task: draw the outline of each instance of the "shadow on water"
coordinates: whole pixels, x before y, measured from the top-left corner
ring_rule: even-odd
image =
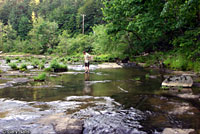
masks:
[[[69,74],[65,74],[53,77],[49,77],[45,82],[30,82],[12,87],[0,89],[0,98],[11,99],[17,100],[30,103],[34,102],[43,103],[38,105],[34,105],[34,108],[41,108],[41,111],[43,111],[51,109],[52,102],[59,101],[65,102],[67,97],[74,96],[82,96],[105,97],[103,96],[109,97],[113,99],[123,107],[123,109],[127,109],[134,108],[139,110],[145,114],[145,117],[139,120],[141,127],[137,127],[142,131],[149,133],[161,132],[164,128],[168,127],[173,128],[189,128],[200,129],[200,114],[199,110],[193,102],[170,96],[167,96],[167,91],[160,88],[162,80],[163,79],[159,72],[155,70],[146,70],[139,68],[128,68],[126,69],[103,69],[93,70],[90,74],[86,74],[82,72],[76,72]],[[72,114],[83,109],[99,106],[93,99],[94,103],[89,103],[91,102],[90,98],[86,99],[84,97],[84,104],[76,109],[67,109],[68,113]],[[0,118],[3,118],[7,116],[7,110],[4,111],[0,111]],[[118,117],[122,120],[126,119],[120,114],[116,114],[116,117]],[[197,95],[200,91],[196,91]],[[107,114],[105,117],[99,117],[102,118],[106,118]]]

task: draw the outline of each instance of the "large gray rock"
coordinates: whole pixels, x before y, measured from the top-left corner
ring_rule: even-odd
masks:
[[[162,82],[162,86],[177,87],[192,87],[193,83],[193,81],[191,77],[192,76],[181,75],[183,76],[171,76],[167,78]]]
[[[138,129],[142,127],[139,122],[139,120],[145,119],[144,118],[142,114],[144,114],[142,112],[133,108],[129,108],[131,109],[124,110],[120,110],[116,112],[112,111],[107,112],[102,114],[95,115],[86,119],[84,122],[84,129],[83,134],[145,134],[147,133],[140,130]]]
[[[57,134],[82,134],[83,128],[83,121],[79,119],[73,119],[64,115],[62,113],[60,114],[56,114],[48,116],[40,120],[39,123],[43,125],[53,125],[54,129],[56,133]]]
[[[195,131],[194,129],[185,129],[171,128],[165,128],[163,132],[161,133],[164,134],[188,134]]]

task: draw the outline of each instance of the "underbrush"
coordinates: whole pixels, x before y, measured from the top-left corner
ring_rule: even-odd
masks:
[[[27,64],[26,63],[22,63],[19,68],[20,71],[26,71],[27,69]]]
[[[112,55],[106,54],[104,55],[100,55],[94,56],[93,61],[96,62],[115,62],[117,58]]]
[[[46,79],[46,73],[40,73],[42,74],[37,74],[39,75],[32,78],[36,81],[45,81]]]
[[[67,65],[63,64],[64,63],[59,63],[58,61],[54,59],[54,60],[51,61],[49,68],[46,68],[45,71],[58,72],[68,71],[68,69]]]
[[[145,63],[145,67],[149,67],[153,65],[160,66],[162,64],[163,64],[165,68],[171,69],[174,70],[191,71],[200,72],[200,61],[197,60],[195,61],[191,59],[190,59],[182,53],[178,53],[171,51],[173,52],[169,52],[161,53],[163,52],[154,53],[144,56],[140,56],[130,59],[133,61],[137,63]]]
[[[17,64],[14,62],[12,63],[7,64],[12,68],[10,69],[17,70],[18,70]]]

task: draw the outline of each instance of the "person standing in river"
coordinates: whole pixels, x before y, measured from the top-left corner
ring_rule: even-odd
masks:
[[[89,62],[91,58],[90,54],[86,53],[88,52],[83,51],[84,57],[85,71],[85,73],[89,73],[89,66],[90,62]]]

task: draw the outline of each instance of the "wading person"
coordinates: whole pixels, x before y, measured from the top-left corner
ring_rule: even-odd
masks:
[[[88,53],[84,51],[83,53],[84,55],[84,59],[85,69],[85,73],[89,73],[89,63],[90,65],[89,61],[91,57]]]

